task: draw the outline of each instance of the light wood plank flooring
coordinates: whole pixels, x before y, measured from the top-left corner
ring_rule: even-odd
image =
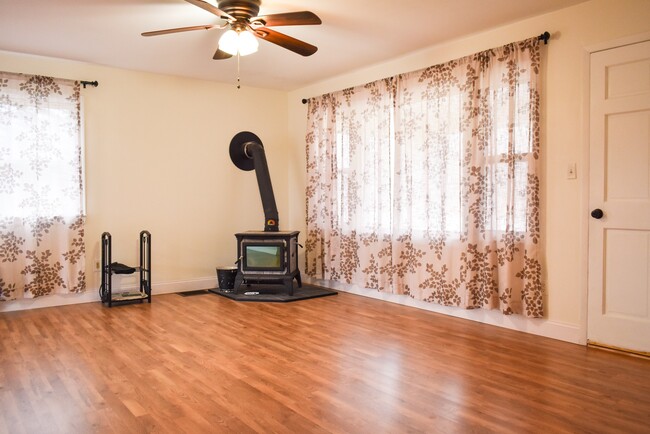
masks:
[[[249,433],[457,433],[482,432],[515,433],[650,433],[650,361],[502,329],[345,293],[334,296],[285,304],[239,303],[211,294],[183,298],[176,294],[154,296],[153,303],[107,308],[95,303],[0,314],[0,433]]]

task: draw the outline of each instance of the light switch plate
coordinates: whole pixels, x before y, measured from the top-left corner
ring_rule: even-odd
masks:
[[[576,163],[575,162],[567,164],[566,177],[568,179],[575,179],[577,178],[577,174]]]

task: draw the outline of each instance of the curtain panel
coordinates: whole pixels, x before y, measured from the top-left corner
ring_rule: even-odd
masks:
[[[0,72],[0,301],[29,298],[58,293],[77,293],[85,290],[84,201],[83,184],[83,157],[80,106],[80,86],[78,82],[47,77]]]
[[[540,55],[538,38],[532,38],[434,66],[310,99],[308,108],[307,151],[307,213],[306,274],[315,278],[335,280],[445,305],[472,308],[500,309],[503,313],[542,317],[544,313],[540,253],[539,190],[540,186],[539,81]]]

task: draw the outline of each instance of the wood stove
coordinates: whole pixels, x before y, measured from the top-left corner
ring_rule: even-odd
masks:
[[[284,285],[289,295],[293,295],[293,280],[297,279],[299,289],[302,285],[298,265],[298,231],[279,231],[279,218],[264,150],[261,140],[253,133],[245,131],[235,135],[230,144],[229,152],[232,162],[239,168],[246,171],[255,170],[265,217],[264,231],[250,231],[235,234],[237,240],[238,268],[233,291],[237,292],[242,284],[250,285],[258,283],[265,284],[272,283]]]
[[[238,271],[235,279],[234,292],[238,290],[242,284],[265,283],[271,283],[282,284],[290,295],[293,295],[293,280],[297,279],[298,287],[302,287],[300,272],[298,266],[298,231],[289,232],[279,231],[274,232],[262,231],[249,231],[236,234],[238,254]]]

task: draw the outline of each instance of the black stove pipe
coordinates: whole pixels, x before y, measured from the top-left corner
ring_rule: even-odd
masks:
[[[253,161],[264,212],[265,218],[265,224],[264,231],[279,231],[279,217],[267,163],[264,150],[261,144],[256,142],[247,142],[244,146],[244,151]]]
[[[248,132],[239,132],[232,140],[230,146],[230,157],[234,164],[239,168],[246,171],[255,170],[264,212],[265,220],[264,232],[275,232],[279,231],[279,218],[268,167],[263,146],[260,139],[255,134]]]

